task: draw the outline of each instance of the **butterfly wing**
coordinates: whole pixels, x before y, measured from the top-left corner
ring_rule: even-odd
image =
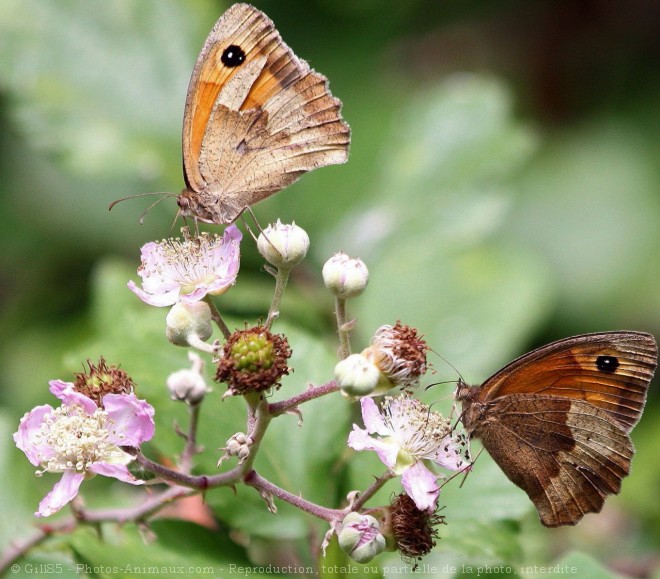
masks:
[[[183,151],[184,173],[188,190],[188,200],[192,213],[210,221],[221,223],[233,221],[245,207],[273,194],[293,182],[307,170],[347,161],[350,130],[340,117],[341,102],[330,94],[326,78],[310,69],[307,63],[297,58],[281,38],[270,19],[250,5],[236,4],[226,11],[213,28],[200,54],[189,85],[183,128]],[[227,63],[227,51],[242,54],[242,61]]]
[[[628,433],[637,422],[644,407],[649,383],[653,376],[657,363],[658,349],[654,338],[650,334],[624,331],[587,334],[558,341],[540,348],[513,361],[486,381],[481,388],[479,399],[483,402],[515,394],[533,394],[559,397],[574,400],[583,400],[607,413]]]
[[[657,364],[657,345],[652,335],[636,332],[609,332],[573,337],[550,344],[518,358],[491,377],[480,387],[470,387],[460,383],[455,397],[463,403],[463,422],[470,435],[481,439],[485,448],[507,476],[526,492],[538,510],[542,523],[547,526],[576,524],[586,512],[599,512],[607,495],[619,493],[622,480],[629,472],[634,449],[628,434],[639,419],[644,406],[648,386]]]
[[[610,417],[608,413],[581,400],[560,399],[553,397],[521,394],[498,398],[489,404],[488,418],[475,429],[474,434],[480,438],[485,448],[509,479],[525,491],[536,507],[542,523],[550,527],[575,524],[587,513],[600,511],[607,495],[619,493],[622,480],[629,472],[634,449],[628,436]]]

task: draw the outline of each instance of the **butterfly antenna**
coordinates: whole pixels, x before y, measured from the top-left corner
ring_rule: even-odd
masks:
[[[144,222],[144,218],[149,211],[155,206],[159,203],[167,198],[176,195],[172,194],[166,194],[162,193],[164,196],[158,199],[148,206],[140,215],[138,221],[141,226]],[[114,202],[110,205],[109,210],[111,210],[114,205],[120,201],[126,200],[130,198],[123,198],[125,199],[120,199]],[[156,194],[162,194],[160,193],[153,193]],[[147,193],[142,195],[148,195]],[[135,195],[138,196],[143,196],[141,195]]]
[[[436,382],[432,383],[425,387],[425,390],[427,390],[434,386],[452,383],[458,383],[458,380],[454,379],[450,380],[448,380]],[[440,398],[440,400],[442,400],[446,398],[445,396],[444,398]]]
[[[432,349],[429,350],[434,353],[436,355],[442,360],[451,368],[455,371],[461,381],[464,381],[463,377],[457,368],[448,360],[436,351]],[[441,384],[446,382],[440,382],[437,384]]]
[[[146,193],[141,193],[127,196],[116,200],[111,203],[108,208],[110,212],[118,203],[131,199],[154,195],[162,195],[163,197],[160,201],[165,198],[170,197],[178,197],[178,195],[174,193],[168,192],[144,192]],[[151,207],[157,203],[159,201],[155,202]]]

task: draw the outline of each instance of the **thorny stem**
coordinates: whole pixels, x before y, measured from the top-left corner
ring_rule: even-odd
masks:
[[[253,470],[248,473],[244,479],[246,485],[251,486],[260,491],[278,498],[296,507],[305,512],[327,521],[333,521],[342,518],[345,514],[345,510],[332,509],[326,508],[310,502],[297,495],[288,492],[273,484],[259,475],[256,471]]]
[[[269,404],[269,411],[272,416],[277,416],[294,409],[301,404],[322,396],[333,393],[340,389],[334,380],[323,385],[315,387],[311,386],[305,391],[287,400],[285,400],[275,403]]]
[[[212,320],[217,324],[223,335],[226,340],[231,336],[231,332],[225,323],[220,314],[215,304],[209,295],[205,295],[204,300],[209,306],[211,311]]]
[[[196,442],[198,421],[199,421],[200,408],[200,404],[194,404],[189,407],[190,421],[187,435],[185,436],[186,442],[184,449],[181,456],[180,464],[180,468],[183,473],[190,474],[192,466],[192,460],[195,454],[199,452]]]
[[[341,298],[337,297],[335,301],[335,311],[340,344],[339,351],[339,356],[341,360],[347,358],[351,352],[349,338],[349,325],[346,321],[346,300]]]
[[[243,463],[239,465],[242,473],[248,473],[252,468],[261,442],[265,434],[267,428],[273,416],[269,410],[269,406],[260,395],[255,394],[253,400],[246,396],[246,399],[249,405],[248,428],[247,434],[254,442],[251,446],[249,455]]]
[[[396,476],[396,475],[388,471],[379,477],[362,493],[358,496],[351,506],[351,510],[357,511],[373,496],[381,489],[383,485]]]
[[[275,274],[276,283],[273,296],[265,326],[269,330],[274,321],[279,315],[279,310],[283,295],[288,282],[289,275],[291,271],[291,268],[278,267]]]

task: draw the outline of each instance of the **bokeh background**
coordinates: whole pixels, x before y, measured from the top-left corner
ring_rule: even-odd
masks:
[[[313,240],[309,258],[295,273],[278,321],[294,346],[294,371],[276,400],[332,378],[335,348],[331,298],[323,291],[319,267],[338,249],[366,260],[371,272],[369,291],[348,306],[357,323],[353,346],[359,351],[379,325],[400,320],[419,328],[437,353],[428,383],[457,379],[449,360],[469,382],[479,383],[515,356],[557,338],[593,331],[634,328],[660,335],[660,6],[655,2],[502,0],[454,2],[433,0],[253,1],[270,16],[293,51],[327,76],[354,134],[348,164],[319,170],[254,209],[261,223],[296,220]],[[49,378],[70,379],[86,359],[106,358],[127,368],[158,412],[158,430],[150,455],[173,456],[181,446],[171,424],[186,422],[186,412],[168,401],[163,384],[166,374],[187,364],[185,351],[166,344],[163,334],[165,312],[141,304],[124,286],[135,275],[142,243],[169,235],[177,206],[169,198],[150,211],[140,226],[138,216],[155,198],[126,201],[108,213],[109,202],[139,192],[181,190],[180,129],[188,78],[207,33],[229,3],[206,0],[117,0],[113,2],[2,0],[0,7],[0,185],[2,224],[0,339],[0,492],[2,545],[30,533],[36,504],[56,480],[51,474],[39,479],[10,439],[22,414],[37,404],[54,403],[46,388]],[[498,571],[498,576],[554,576],[533,566],[576,566],[581,577],[659,577],[660,395],[652,384],[645,414],[632,435],[638,452],[620,496],[609,498],[603,511],[571,529],[543,530],[524,494],[507,481],[484,453],[462,488],[449,484],[442,496],[447,522],[435,551],[424,561],[448,577]],[[105,543],[88,528],[55,540],[30,555],[29,562],[146,563],[308,562],[326,529],[282,504],[278,516],[269,515],[255,492],[218,490],[206,495],[206,520],[177,512],[153,525],[158,538],[146,549],[133,527],[105,529]],[[346,455],[344,445],[356,408],[340,398],[309,404],[302,429],[293,418],[277,420],[256,467],[289,490],[334,507],[352,488],[363,488],[380,467],[372,457]],[[250,240],[246,239],[238,285],[217,303],[236,327],[266,314],[273,284]],[[200,459],[200,472],[215,472],[216,449],[245,424],[240,400],[219,403],[217,392],[206,405],[199,433],[209,452]],[[120,485],[94,479],[83,493],[91,506],[129,503],[135,497]],[[423,398],[448,412],[452,383],[424,391]],[[386,576],[403,565],[396,554],[379,559]],[[371,504],[384,504],[399,487],[393,482]],[[346,562],[333,547],[324,564]]]

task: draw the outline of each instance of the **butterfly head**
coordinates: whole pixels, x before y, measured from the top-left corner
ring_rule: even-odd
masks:
[[[476,396],[478,392],[478,388],[469,385],[461,378],[459,378],[456,389],[454,393],[454,399],[464,404],[467,402],[472,402]]]
[[[198,202],[197,198],[199,194],[189,188],[185,188],[177,197],[177,204],[180,210],[180,215],[185,218],[189,218],[206,223],[215,223],[212,216],[203,205]]]

